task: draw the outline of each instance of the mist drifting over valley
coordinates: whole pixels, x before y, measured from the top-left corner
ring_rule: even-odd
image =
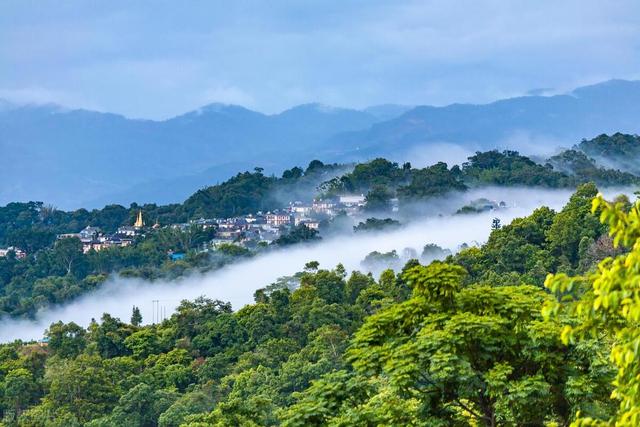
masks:
[[[97,290],[64,305],[38,312],[35,320],[17,320],[5,319],[0,322],[0,343],[17,339],[28,340],[39,340],[50,324],[57,321],[72,322],[85,326],[105,312],[127,321],[134,305],[140,308],[145,323],[151,323],[161,312],[168,318],[182,299],[192,300],[200,296],[230,302],[235,310],[253,302],[253,292],[274,282],[280,277],[290,275],[303,270],[305,263],[314,260],[319,262],[321,268],[331,269],[341,262],[348,272],[363,269],[361,262],[371,251],[388,252],[394,250],[400,253],[406,248],[414,248],[419,254],[426,243],[432,243],[456,253],[462,244],[477,245],[485,242],[491,230],[492,219],[498,217],[502,224],[507,224],[515,218],[525,216],[542,205],[557,210],[561,209],[573,192],[572,190],[548,190],[525,188],[484,187],[434,200],[421,208],[426,215],[408,222],[400,228],[387,232],[343,234],[327,238],[315,244],[299,245],[269,252],[206,274],[196,274],[177,280],[151,282],[114,276]],[[499,210],[470,215],[452,215],[456,208],[480,197],[498,202],[504,201],[507,207]],[[602,192],[609,198],[622,193],[630,194],[634,189],[606,189]]]
[[[351,2],[162,2],[10,1],[0,2],[0,298],[0,427],[391,426],[640,426],[640,1],[523,2],[415,0]]]

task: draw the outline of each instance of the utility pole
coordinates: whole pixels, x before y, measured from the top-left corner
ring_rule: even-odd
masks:
[[[152,324],[158,324],[162,322],[167,319],[167,309],[166,305],[160,305],[160,302],[175,301],[170,299],[165,300],[154,299],[152,302]]]
[[[152,300],[152,324],[160,323],[159,322],[159,300]]]

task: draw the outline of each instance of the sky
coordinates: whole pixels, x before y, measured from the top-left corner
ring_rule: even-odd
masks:
[[[640,2],[633,0],[538,0],[349,1],[345,0],[289,1],[169,1],[3,0],[0,4],[0,97],[15,103],[56,103],[67,106],[119,113],[134,118],[164,119],[215,102],[238,104],[267,113],[276,113],[297,104],[316,102],[336,106],[357,108],[386,103],[443,105],[456,102],[482,103],[544,89],[547,93],[568,91],[576,87],[613,78],[640,79]]]

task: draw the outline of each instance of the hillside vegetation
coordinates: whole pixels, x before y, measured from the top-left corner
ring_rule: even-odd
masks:
[[[229,217],[282,208],[285,198],[330,199],[343,195],[364,194],[363,221],[347,229],[361,237],[405,226],[391,217],[376,218],[373,213],[409,210],[415,203],[444,201],[449,195],[489,186],[575,189],[567,204],[558,212],[544,206],[505,225],[494,219],[488,240],[482,246],[463,246],[454,254],[434,245],[425,245],[421,261],[373,249],[361,265],[390,261],[399,268],[375,275],[309,260],[304,270],[255,291],[254,302],[233,312],[230,303],[204,298],[182,301],[171,317],[153,325],[133,306],[130,320],[97,312],[89,327],[60,322],[49,325],[43,341],[0,344],[0,426],[135,426],[296,426],[399,425],[428,426],[603,425],[636,426],[640,420],[638,303],[637,283],[640,278],[640,202],[620,196],[610,203],[599,197],[597,185],[638,185],[636,175],[607,168],[579,148],[562,152],[542,165],[514,151],[478,152],[458,167],[439,163],[421,169],[380,158],[353,165],[325,164],[319,161],[286,170],[281,177],[267,176],[258,168],[196,192],[180,205],[111,205],[99,210],[61,211],[39,202],[12,203],[0,208],[0,245],[13,245],[27,252],[21,259],[13,251],[0,258],[0,314],[28,318],[42,309],[69,301],[101,286],[110,275],[171,280],[194,271],[206,272],[266,251],[304,242],[312,244],[344,218],[340,214],[317,230],[299,224],[270,244],[252,248],[226,243],[207,253],[198,249],[212,240],[215,230],[187,221],[200,218]],[[141,211],[148,223],[130,246],[86,252],[77,238],[56,239],[56,234],[74,232],[90,224],[111,231],[131,223]],[[167,256],[179,252],[178,260]]]
[[[362,194],[366,196],[365,211],[388,216],[396,198],[401,212],[416,203],[483,186],[510,186],[550,188],[573,188],[582,183],[592,181],[605,186],[635,185],[640,181],[635,175],[597,166],[581,152],[571,150],[554,157],[544,166],[514,151],[499,151],[478,152],[460,167],[440,163],[424,168],[413,168],[410,163],[399,164],[382,158],[354,165],[325,164],[315,159],[306,168],[294,167],[285,171],[281,177],[266,176],[260,168],[238,174],[223,183],[198,190],[183,203],[163,206],[152,204],[123,206],[110,205],[98,210],[61,211],[41,202],[12,203],[0,208],[0,246],[16,247],[28,253],[26,258],[0,257],[0,313],[15,316],[33,316],[36,311],[49,305],[63,303],[99,286],[113,273],[150,279],[175,278],[195,269],[203,271],[214,269],[247,255],[246,251],[229,250],[225,247],[213,257],[198,252],[198,248],[213,238],[213,231],[194,225],[178,229],[170,226],[201,218],[223,218],[283,208],[295,200],[328,199],[345,194]],[[113,233],[119,226],[132,224],[139,212],[143,213],[148,225],[159,224],[160,230],[147,228],[145,240],[140,239],[132,246],[83,254],[80,242],[56,241],[56,235],[64,233],[76,233],[88,226],[100,227],[104,232]],[[276,242],[281,245],[314,240],[316,232],[300,228]],[[167,261],[168,252],[186,253],[186,257],[178,263]],[[324,232],[337,227],[340,218],[323,224]]]
[[[117,319],[105,314],[86,329],[74,324],[54,323],[46,331],[47,345],[17,342],[0,346],[0,406],[5,426],[182,426],[461,425],[565,425],[574,421],[587,425],[617,421],[619,425],[636,425],[639,412],[636,372],[639,368],[636,289],[640,234],[640,203],[620,198],[612,205],[597,197],[594,184],[582,185],[560,212],[542,207],[529,216],[493,230],[487,243],[425,266],[412,259],[400,272],[385,271],[378,278],[358,272],[347,273],[341,265],[322,269],[313,261],[297,276],[298,286],[274,285],[255,292],[255,303],[233,312],[227,303],[202,298],[183,302],[172,316],[159,324],[144,326],[134,307],[131,319]]]

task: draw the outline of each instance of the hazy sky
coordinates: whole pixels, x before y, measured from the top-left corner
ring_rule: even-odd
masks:
[[[356,1],[334,0],[312,1],[131,1],[52,1],[4,0],[0,3],[0,97],[17,102],[54,102],[66,105],[121,113],[131,117],[164,118],[213,102],[235,103],[266,112],[276,112],[296,104],[315,101],[338,106],[356,107],[384,103],[425,104],[440,105],[455,102],[485,102],[539,88],[550,88],[561,91],[610,78],[640,78],[640,1],[591,0],[485,1]]]

